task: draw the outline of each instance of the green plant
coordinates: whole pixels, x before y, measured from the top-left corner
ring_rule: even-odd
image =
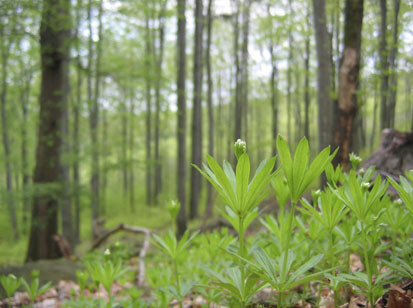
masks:
[[[30,298],[31,304],[33,305],[36,298],[41,295],[47,291],[51,288],[51,282],[47,282],[47,283],[41,286],[40,287],[39,275],[39,271],[35,270],[31,272],[31,281],[30,285],[23,277],[22,282],[22,284],[24,287]]]
[[[21,284],[23,279],[15,277],[13,274],[8,274],[10,275],[2,275],[0,278],[0,282],[4,289],[6,293],[7,298],[11,298],[17,290]]]
[[[108,295],[109,300],[108,307],[112,307],[112,302],[113,300],[111,291],[113,283],[123,275],[127,271],[123,267],[121,260],[115,261],[110,260],[110,251],[107,249],[105,252],[105,257],[103,262],[86,262],[85,264],[86,268],[89,273],[91,278],[98,288],[101,283]]]
[[[403,201],[407,209],[412,213],[413,213],[413,170],[411,170],[405,173],[406,177],[400,176],[400,184],[397,183],[393,178],[389,177],[388,179],[392,185],[398,192],[400,197]]]
[[[250,160],[246,150],[246,145],[244,141],[238,140],[234,146],[234,151],[238,160],[235,172],[227,161],[224,161],[222,169],[215,159],[208,155],[207,158],[208,165],[204,164],[204,171],[197,166],[193,165],[215,188],[228,207],[226,210],[227,215],[224,215],[234,227],[237,231],[239,236],[239,252],[242,256],[246,256],[246,252],[244,235],[248,224],[256,217],[254,210],[264,198],[266,194],[264,192],[268,184],[277,173],[273,171],[276,159],[275,155],[269,161],[265,160],[260,163],[251,181],[249,181],[250,175]]]

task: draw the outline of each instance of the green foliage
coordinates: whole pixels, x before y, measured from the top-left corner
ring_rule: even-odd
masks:
[[[22,279],[20,278],[15,277],[13,274],[8,274],[10,275],[2,275],[0,278],[0,282],[4,289],[8,298],[12,297],[22,283]]]
[[[393,179],[389,177],[389,180],[393,186],[398,192],[400,197],[403,201],[407,209],[412,213],[413,213],[413,170],[410,171],[405,173],[406,177],[400,176],[400,184],[399,184]]]
[[[39,271],[33,271],[31,275],[32,277],[30,285],[23,277],[22,282],[22,284],[25,290],[28,294],[32,303],[33,304],[36,298],[44,293],[49,290],[52,286],[51,287],[51,282],[47,282],[47,283],[41,286],[40,287],[39,275]]]

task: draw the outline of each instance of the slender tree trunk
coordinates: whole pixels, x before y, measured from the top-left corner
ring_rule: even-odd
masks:
[[[16,241],[19,237],[19,234],[16,215],[15,204],[13,193],[13,180],[11,164],[11,154],[8,121],[7,108],[7,93],[8,87],[7,83],[8,75],[8,69],[10,50],[13,43],[10,38],[6,41],[4,30],[3,18],[1,18],[0,31],[1,49],[2,65],[1,74],[2,78],[1,83],[1,114],[2,134],[4,153],[4,159],[6,174],[6,183],[7,201],[11,223],[13,231],[13,236]]]
[[[275,155],[276,153],[276,145],[275,141],[278,135],[278,94],[277,83],[278,73],[276,55],[275,56],[274,46],[272,42],[270,42],[269,47],[270,56],[271,60],[271,76],[270,80],[271,98],[271,107],[272,123],[271,127],[272,145],[272,154]]]
[[[334,160],[336,164],[340,163],[345,171],[349,169],[349,155],[351,151],[351,143],[353,131],[353,125],[357,112],[357,92],[359,85],[360,55],[361,49],[361,34],[363,18],[363,0],[346,0],[345,13],[344,36],[344,48],[340,66],[339,77],[338,123],[337,129],[335,133],[335,145],[340,148]]]
[[[310,136],[309,117],[309,109],[311,101],[310,92],[310,59],[311,55],[310,48],[310,36],[307,36],[305,40],[305,54],[304,65],[305,69],[304,94],[304,104],[305,102],[304,111],[304,136],[309,140],[311,140]],[[307,10],[306,23],[307,27],[307,31],[310,31],[311,24],[310,21],[310,6],[308,3]]]
[[[242,112],[241,89],[242,85],[241,84],[241,77],[242,71],[240,66],[239,43],[239,37],[240,33],[239,26],[240,4],[240,0],[234,0],[236,11],[233,16],[234,20],[233,22],[234,32],[234,51],[235,73],[235,102],[234,107],[235,111],[234,114],[235,118],[234,135],[234,139],[236,140],[242,137]],[[230,118],[233,120],[233,117]]]
[[[388,105],[388,98],[389,76],[388,72],[389,68],[388,58],[387,35],[387,0],[380,0],[380,11],[381,15],[380,34],[380,47],[379,47],[381,84],[380,83],[381,97],[380,109],[381,111],[381,129],[388,128],[390,124],[389,120]]]
[[[120,102],[121,124],[121,141],[122,165],[123,191],[123,195],[126,196],[128,195],[128,188],[129,172],[128,151],[128,119],[127,100],[126,89],[122,89],[122,98]]]
[[[75,242],[80,244],[80,173],[79,169],[80,161],[80,113],[82,98],[82,75],[81,66],[82,66],[80,54],[80,44],[79,31],[81,20],[80,14],[82,5],[82,0],[77,0],[76,17],[76,25],[75,40],[77,57],[76,58],[76,101],[72,104],[73,120],[72,150],[74,155],[73,170],[73,185],[75,216]]]
[[[372,130],[370,140],[370,150],[371,154],[373,152],[374,140],[376,130],[377,122],[377,111],[378,107],[377,90],[377,86],[375,83],[374,88],[374,102],[373,119]]]
[[[151,44],[150,14],[147,11],[146,18],[145,26],[146,32],[146,43],[145,41],[146,49],[145,63],[146,71],[146,76],[145,80],[146,86],[146,115],[145,119],[146,127],[146,136],[145,140],[146,150],[146,201],[147,205],[153,204],[152,199],[153,194],[152,191],[152,127],[151,97],[152,85],[152,76],[151,72],[152,58],[152,52],[153,52]]]
[[[129,98],[130,100],[130,108],[129,115],[130,113],[129,142],[129,179],[129,201],[131,210],[134,214],[135,210],[135,169],[135,165],[134,161],[135,161],[134,155],[135,151],[135,114],[135,105],[133,91]]]
[[[395,123],[395,116],[397,93],[397,62],[398,46],[398,42],[399,32],[398,34],[399,24],[400,0],[393,0],[394,17],[393,18],[393,40],[389,56],[389,74],[390,72],[389,81],[388,108],[389,108],[389,127],[394,129]]]
[[[40,29],[41,67],[41,81],[39,127],[36,157],[36,166],[34,174],[34,185],[45,185],[34,197],[32,211],[31,229],[27,257],[27,261],[42,259],[58,258],[61,254],[57,244],[52,238],[57,232],[58,199],[54,191],[55,185],[59,183],[60,152],[62,144],[61,132],[57,128],[61,127],[65,110],[67,96],[68,68],[70,49],[70,0],[44,0]]]
[[[251,0],[245,0],[243,4],[243,11],[242,18],[243,26],[242,31],[243,33],[242,44],[241,80],[241,97],[240,95],[241,104],[243,124],[242,129],[243,133],[242,134],[247,141],[248,137],[248,94],[249,72],[249,40],[250,18],[250,14]]]
[[[160,123],[161,101],[162,69],[164,54],[165,27],[165,16],[166,10],[167,0],[164,0],[161,5],[161,11],[159,15],[159,51],[157,59],[157,73],[155,93],[155,133],[154,131],[155,137],[154,151],[155,159],[155,171],[154,194],[154,201],[157,205],[159,202],[159,196],[161,192],[162,188],[162,160],[160,150]]]
[[[28,221],[30,217],[31,200],[30,189],[30,175],[28,155],[28,128],[27,130],[29,100],[30,98],[31,84],[33,76],[33,71],[31,67],[26,70],[25,76],[24,87],[22,91],[21,103],[22,111],[22,119],[23,121],[21,125],[21,151],[22,171],[23,193],[23,231],[25,234],[28,230]],[[25,70],[23,62],[22,65],[22,71]]]
[[[318,124],[319,146],[320,150],[333,143],[334,121],[334,105],[331,96],[332,85],[331,74],[331,50],[328,43],[330,42],[326,24],[325,4],[325,0],[313,0],[315,36],[316,41],[317,59],[318,67],[317,71],[318,91]]]
[[[183,235],[186,229],[186,191],[185,187],[186,183],[186,168],[187,164],[186,153],[186,0],[178,0],[177,15],[178,15],[177,24],[178,31],[177,40],[177,103],[178,107],[177,130],[178,147],[177,160],[177,191],[178,199],[181,205],[180,211],[177,218],[178,235]]]
[[[287,135],[289,142],[292,142],[292,129],[291,125],[292,113],[291,109],[292,109],[291,91],[292,75],[292,70],[291,68],[293,64],[292,61],[293,61],[293,57],[292,34],[292,26],[291,22],[292,14],[292,5],[291,0],[288,1],[289,5],[288,38],[288,51],[287,84]]]
[[[195,24],[194,47],[194,67],[193,71],[194,85],[193,114],[192,121],[192,163],[200,167],[202,162],[202,84],[203,74],[202,70],[203,36],[203,5],[202,0],[196,0],[195,13]],[[190,206],[190,218],[192,219],[198,216],[198,212],[199,202],[202,185],[202,178],[200,173],[195,168],[191,168],[191,183]]]
[[[103,157],[101,179],[102,177],[101,186],[101,191],[100,210],[103,215],[106,213],[107,201],[106,203],[107,197],[108,175],[109,170],[108,169],[107,159],[110,155],[108,143],[109,134],[108,136],[109,129],[108,112],[107,108],[103,108],[102,111],[102,146],[103,152],[102,150]]]
[[[207,33],[206,52],[205,56],[206,60],[207,78],[207,87],[208,85],[207,94],[208,123],[208,154],[212,156],[214,155],[215,129],[214,108],[213,103],[213,82],[212,78],[211,55],[211,48],[212,34],[213,18],[212,14],[213,4],[213,0],[209,0],[207,10]],[[207,192],[207,206],[205,216],[207,218],[212,217],[213,195],[212,186],[208,181]]]

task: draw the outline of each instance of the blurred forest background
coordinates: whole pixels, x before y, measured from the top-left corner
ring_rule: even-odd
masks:
[[[98,231],[98,218],[105,218],[108,227],[123,223],[155,229],[163,228],[169,219],[164,206],[172,199],[178,199],[183,206],[178,220],[181,231],[213,213],[213,204],[219,201],[191,163],[200,165],[208,153],[221,160],[234,161],[232,149],[235,140],[241,138],[247,141],[248,151],[255,164],[275,153],[275,137],[280,133],[293,145],[306,135],[314,153],[328,145],[341,147],[336,163],[347,165],[350,151],[366,157],[376,148],[383,128],[393,128],[403,131],[413,131],[413,3],[409,0],[176,0],[43,0],[5,0],[0,3],[0,98],[1,102],[0,201],[0,264],[21,263],[27,260],[55,257],[49,249],[52,234],[63,234],[72,246],[89,241]]]

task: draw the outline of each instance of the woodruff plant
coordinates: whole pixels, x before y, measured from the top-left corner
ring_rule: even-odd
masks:
[[[203,176],[213,185],[228,207],[224,216],[234,227],[238,233],[239,237],[239,254],[245,258],[247,252],[245,246],[245,242],[244,235],[247,227],[257,215],[254,211],[260,202],[264,199],[266,194],[264,192],[271,180],[277,172],[273,171],[276,159],[275,155],[269,160],[265,160],[260,163],[251,181],[250,180],[250,160],[246,150],[246,142],[239,139],[234,143],[234,152],[237,158],[237,163],[235,173],[229,162],[224,161],[222,168],[214,158],[208,155],[207,160],[208,164],[203,164],[204,170],[194,165]]]

